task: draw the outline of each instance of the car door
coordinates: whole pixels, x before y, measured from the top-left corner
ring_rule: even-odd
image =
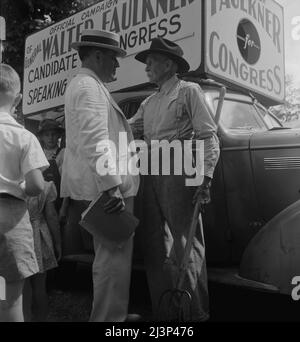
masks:
[[[228,221],[227,234],[230,241],[231,259],[231,264],[238,264],[245,249],[251,239],[257,232],[260,226],[262,220],[261,213],[257,199],[257,193],[253,175],[252,163],[250,149],[250,140],[255,132],[267,131],[262,119],[258,116],[252,103],[248,100],[228,97],[224,102],[221,115],[219,132],[222,146],[221,161],[223,172],[226,203],[226,208],[228,216]]]
[[[250,141],[251,156],[253,168],[255,186],[259,205],[263,219],[267,222],[284,209],[295,202],[300,199],[300,129],[281,129],[279,130],[271,130],[266,132],[253,134]]]

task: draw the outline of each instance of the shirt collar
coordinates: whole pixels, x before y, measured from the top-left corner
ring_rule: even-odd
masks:
[[[23,126],[16,121],[9,113],[5,112],[0,112],[0,124],[7,124],[9,125],[18,127],[23,128]]]
[[[161,87],[159,91],[160,93],[165,94],[167,95],[173,88],[175,84],[179,81],[178,77],[175,75],[172,77],[164,83]]]

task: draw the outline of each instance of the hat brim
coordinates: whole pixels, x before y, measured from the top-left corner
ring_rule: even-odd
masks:
[[[165,55],[167,56],[178,64],[178,73],[185,73],[189,71],[190,70],[190,66],[188,62],[183,58],[179,56],[162,49],[149,49],[138,53],[135,57],[135,59],[145,64],[146,64],[146,60],[149,55],[152,54],[158,53],[159,54]]]
[[[114,51],[117,53],[117,57],[125,57],[127,53],[126,51],[118,47],[115,47],[111,45],[94,42],[73,42],[70,46],[76,50],[77,50],[81,47],[86,46],[90,46],[95,47],[102,48]]]
[[[48,127],[50,128],[45,128],[38,131],[37,134],[37,135],[41,135],[43,133],[47,131],[56,131],[60,134],[64,134],[65,130],[64,128],[60,127],[55,128],[53,127],[54,128]]]

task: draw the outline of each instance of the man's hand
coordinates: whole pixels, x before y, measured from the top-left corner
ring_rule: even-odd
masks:
[[[19,185],[23,193],[25,193],[26,185],[25,180],[21,182],[20,181]]]
[[[119,189],[119,187],[115,187],[113,188],[108,190],[107,192],[109,196],[110,197],[111,197],[105,205],[104,207],[104,211],[109,214],[113,213],[117,213],[125,210],[125,203],[123,199],[122,195]]]
[[[135,122],[131,123],[130,124],[134,137],[135,138],[140,138],[144,133],[144,123],[142,118],[135,120]]]
[[[211,180],[210,178],[205,176],[204,179],[203,183],[198,187],[194,195],[193,200],[193,204],[196,204],[197,201],[201,206],[208,204],[211,200],[210,195],[210,188]]]

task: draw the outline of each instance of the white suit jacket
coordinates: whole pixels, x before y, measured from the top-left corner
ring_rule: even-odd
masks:
[[[93,200],[103,192],[115,186],[119,186],[124,198],[137,195],[139,183],[139,176],[132,176],[119,165],[127,165],[126,160],[129,161],[132,156],[128,150],[128,146],[133,140],[131,129],[124,115],[119,107],[115,102],[104,85],[94,72],[86,68],[82,68],[69,84],[66,91],[65,102],[66,148],[62,170],[61,197],[70,197],[76,200]],[[123,140],[119,141],[119,133],[123,134]],[[122,159],[123,164],[119,164]],[[111,141],[110,145],[107,140]]]

